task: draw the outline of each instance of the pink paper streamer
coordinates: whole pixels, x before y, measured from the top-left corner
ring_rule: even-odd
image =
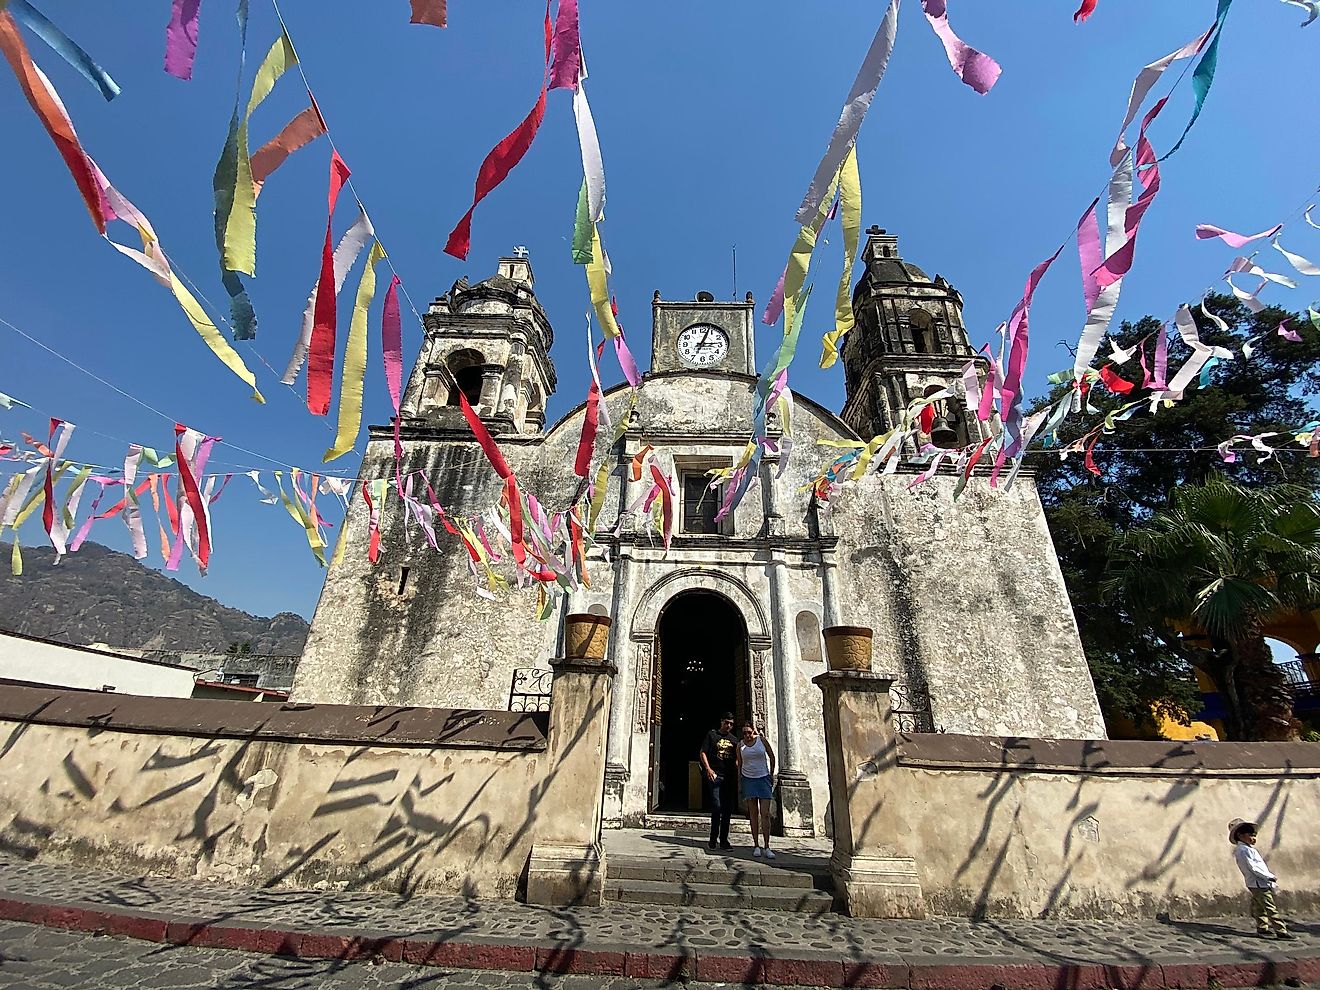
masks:
[[[928,21],[943,45],[952,68],[963,82],[980,94],[988,93],[1001,74],[1001,67],[994,59],[969,46],[958,37],[949,24],[946,0],[922,0],[922,6]]]
[[[182,80],[191,80],[197,47],[199,15],[201,0],[173,0],[171,17],[166,30],[166,49],[164,67],[166,72]]]
[[[787,271],[787,265],[780,277],[763,314],[762,322],[767,325],[775,325],[779,320],[784,308],[785,282]]]
[[[1160,389],[1166,389],[1167,383],[1168,350],[1167,345],[1167,324],[1162,324],[1157,334],[1154,355],[1154,379],[1150,387]]]
[[[400,424],[402,359],[401,354],[401,321],[398,294],[400,279],[396,274],[392,279],[383,303],[381,323],[383,361],[387,385],[394,412],[394,433],[396,466],[402,457],[402,448],[399,434]]]
[[[1151,205],[1160,187],[1160,173],[1157,157],[1152,146],[1146,136],[1147,129],[1168,102],[1167,96],[1157,102],[1143,119],[1136,148],[1135,163],[1144,184],[1142,195],[1125,211],[1124,228],[1127,239],[1121,247],[1110,255],[1096,272],[1097,281],[1102,289],[1122,278],[1131,268],[1135,253],[1136,238],[1142,218]]]
[[[1099,201],[1098,198],[1083,215],[1077,229],[1077,238],[1082,277],[1085,306],[1088,315],[1094,308],[1101,289],[1094,274],[1104,260],[1096,211]]]
[[[1282,229],[1282,224],[1277,225],[1265,231],[1250,235],[1245,235],[1226,230],[1218,226],[1207,224],[1196,225],[1195,233],[1196,239],[1208,239],[1219,238],[1234,249],[1239,249],[1246,244],[1256,240],[1272,237]]]
[[[579,21],[578,0],[560,0],[555,24],[553,44],[554,54],[549,89],[563,88],[573,90],[578,89],[582,60]]]
[[[626,343],[624,336],[621,334],[613,339],[617,358],[624,375],[629,384],[636,389],[640,384],[640,374],[632,354]]]
[[[1277,329],[1277,334],[1290,342],[1301,343],[1302,339],[1298,332],[1289,326],[1290,320],[1285,318],[1280,324]]]
[[[1128,149],[1124,139],[1124,132],[1135,117],[1140,106],[1149,92],[1166,69],[1174,62],[1194,55],[1204,46],[1213,32],[1216,25],[1212,24],[1210,28],[1200,36],[1181,48],[1144,67],[1134,81],[1126,114],[1110,157],[1111,166],[1117,166],[1122,160]]]
[[[1061,245],[1050,257],[1038,265],[1029,276],[1022,297],[1009,321],[1008,338],[1008,361],[1004,374],[1004,381],[1001,391],[1001,418],[1014,442],[1006,449],[1011,456],[1021,445],[1020,422],[1021,386],[1028,355],[1029,335],[1029,311],[1034,293],[1044,275],[1063,249]]]

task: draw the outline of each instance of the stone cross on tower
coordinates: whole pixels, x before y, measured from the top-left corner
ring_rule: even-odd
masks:
[[[528,257],[529,253],[527,247],[523,245],[516,245],[513,249],[513,253],[514,257],[524,259]]]

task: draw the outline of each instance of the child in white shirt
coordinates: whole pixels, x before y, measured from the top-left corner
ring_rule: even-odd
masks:
[[[1274,901],[1273,890],[1277,883],[1277,877],[1272,873],[1255,847],[1257,836],[1257,827],[1255,823],[1235,818],[1229,825],[1229,840],[1234,846],[1235,862],[1243,876],[1251,897],[1251,913],[1256,923],[1256,934],[1261,937],[1268,937],[1272,932],[1278,939],[1294,939],[1284,921],[1280,918]]]

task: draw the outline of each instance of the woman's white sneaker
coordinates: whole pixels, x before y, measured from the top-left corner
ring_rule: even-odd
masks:
[[[764,856],[768,859],[773,859],[777,857],[773,850],[767,847],[764,852]]]
[[[762,850],[760,846],[754,846],[753,857],[760,857],[762,854]]]

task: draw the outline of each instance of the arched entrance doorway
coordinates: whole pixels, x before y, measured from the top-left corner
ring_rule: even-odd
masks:
[[[720,713],[731,710],[738,721],[751,715],[747,630],[741,614],[726,597],[709,591],[687,591],[674,596],[664,607],[658,623],[656,643],[658,658],[653,704],[650,805],[653,811],[692,811],[701,809],[705,800],[700,773],[695,771],[698,751],[708,730],[717,727]]]

